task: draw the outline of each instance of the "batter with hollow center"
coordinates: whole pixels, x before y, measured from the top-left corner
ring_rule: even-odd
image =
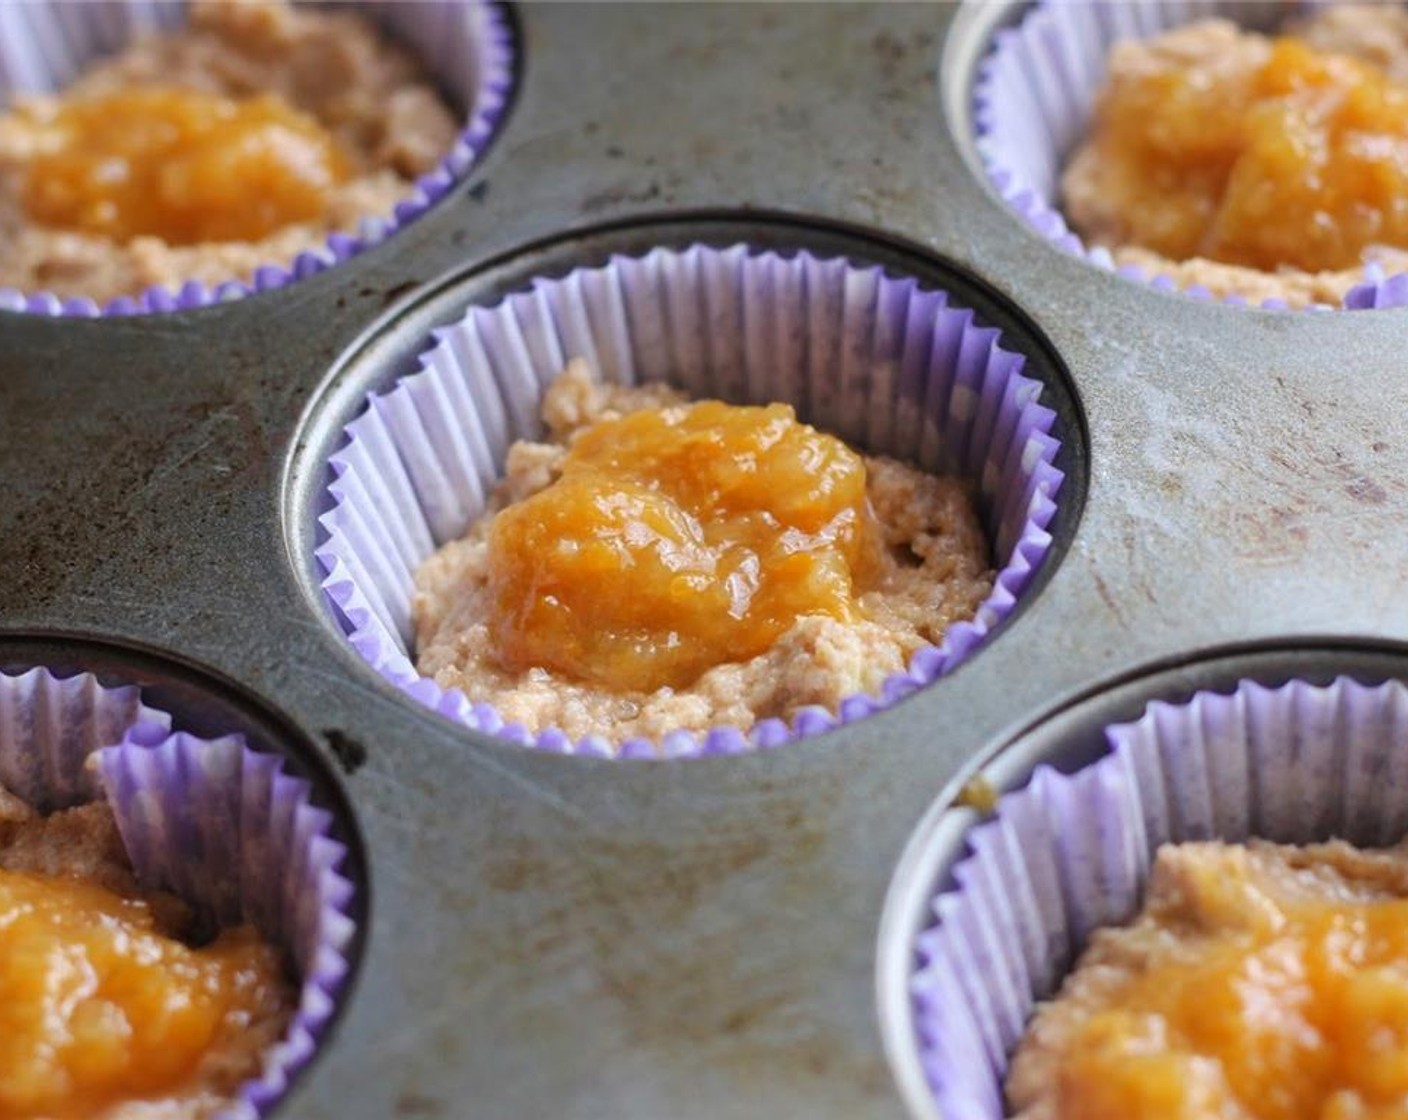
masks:
[[[198,1120],[226,1108],[241,1083],[260,1074],[262,1056],[283,1034],[296,1001],[276,951],[247,927],[225,931],[196,949],[190,942],[202,933],[192,912],[172,895],[142,890],[134,880],[109,807],[100,801],[43,817],[0,788],[0,1119],[12,1120]]]
[[[971,617],[992,588],[987,546],[967,487],[882,457],[863,457],[832,437],[797,422],[788,405],[738,409],[715,401],[691,403],[659,383],[630,388],[597,384],[583,361],[574,361],[548,390],[541,408],[548,439],[514,444],[489,513],[422,564],[413,604],[418,670],[536,731],[556,726],[575,739],[594,733],[613,740],[729,725],[744,729],[767,717],[789,718],[805,705],[835,709],[847,695],[875,691],[921,647],[937,643],[950,622]]]
[[[1144,909],[1128,927],[1099,931],[1054,1000],[1040,1007],[1013,1061],[1006,1092],[1019,1120],[1400,1120],[1408,1114],[1408,847],[1362,852],[1341,841],[1300,848],[1253,841],[1248,847],[1194,842],[1158,851]]]
[[[1394,5],[1327,7],[1273,39],[1220,20],[1201,21],[1147,40],[1118,42],[1109,55],[1109,79],[1099,95],[1090,134],[1071,158],[1062,178],[1063,207],[1072,227],[1091,243],[1110,247],[1117,262],[1174,278],[1182,286],[1200,284],[1218,295],[1237,294],[1256,301],[1278,297],[1293,305],[1336,303],[1363,278],[1363,261],[1378,260],[1391,272],[1408,268],[1408,38],[1408,15]]]
[[[355,13],[316,11],[283,3],[206,0],[191,5],[188,26],[181,31],[136,39],[125,51],[95,65],[57,96],[17,96],[0,122],[0,287],[91,297],[100,303],[159,284],[174,288],[191,279],[210,285],[248,276],[263,263],[287,263],[301,251],[320,247],[334,230],[354,231],[361,218],[386,215],[452,145],[456,122],[412,58]]]

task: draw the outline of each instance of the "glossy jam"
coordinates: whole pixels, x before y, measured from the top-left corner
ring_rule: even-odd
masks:
[[[256,241],[288,225],[321,218],[327,210],[330,190],[347,175],[346,163],[329,134],[318,123],[271,94],[241,101],[186,90],[146,89],[66,101],[46,128],[40,152],[30,164],[24,195],[25,210],[36,223],[106,237],[121,242],[147,234],[177,245],[226,241]]]
[[[250,1021],[279,1013],[282,985],[276,954],[245,929],[228,933],[199,951],[157,933],[149,906],[87,882],[0,871],[0,1118],[89,1118],[116,1102],[177,1096],[204,1087],[194,1081],[198,1064],[213,1046],[239,1050],[242,1030]]]
[[[711,666],[748,659],[766,650],[800,615],[821,614],[844,620],[857,617],[856,590],[866,573],[876,535],[866,499],[864,462],[840,441],[797,422],[790,406],[736,407],[708,400],[686,407],[642,411],[592,426],[573,445],[557,483],[498,514],[490,529],[491,630],[501,662],[513,671],[538,666],[618,691],[686,686]]]
[[[1068,1044],[1062,1066],[1059,1120],[1201,1120],[1223,1116],[1254,1120],[1404,1120],[1408,1115],[1408,900],[1332,903],[1277,899],[1229,865],[1217,862],[1189,887],[1180,903],[1193,906],[1196,953],[1154,964],[1111,995],[1114,1009],[1097,1013]]]
[[[1197,256],[1270,271],[1284,265],[1314,271],[1354,267],[1366,246],[1408,246],[1408,90],[1393,84],[1379,68],[1341,56],[1316,52],[1300,40],[1276,39],[1265,65],[1237,68],[1206,62],[1179,70],[1164,69],[1122,79],[1103,103],[1098,119],[1096,144],[1127,228],[1123,240],[1179,261]]]

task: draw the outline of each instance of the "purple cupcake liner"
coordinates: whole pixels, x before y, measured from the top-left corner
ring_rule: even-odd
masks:
[[[682,757],[738,753],[815,735],[884,707],[943,675],[976,649],[1013,608],[1050,546],[1049,527],[1060,482],[1053,412],[1039,403],[1041,384],[1023,375],[1024,358],[1000,346],[999,331],[975,324],[972,313],[908,277],[804,252],[789,256],[739,245],[721,249],[698,245],[682,250],[662,248],[545,280],[490,307],[471,307],[460,322],[435,332],[417,372],[370,396],[365,410],[345,428],[345,444],[334,454],[318,557],[326,576],[321,585],[354,649],[384,677],[425,705],[464,726],[553,752],[629,758]],[[557,730],[531,735],[484,704],[417,674],[411,659],[413,572],[439,545],[459,537],[483,509],[512,440],[538,434],[537,408],[545,386],[577,355],[611,383],[663,377],[696,397],[793,402],[805,420],[867,449],[976,481],[999,570],[994,589],[973,620],[952,625],[941,646],[919,650],[906,672],[888,679],[879,697],[851,696],[836,714],[809,708],[788,724],[771,718],[745,733],[729,727],[614,745],[596,736],[574,743]]]
[[[1183,704],[1151,703],[1140,720],[1106,729],[1111,754],[1069,776],[1040,766],[1025,788],[1000,798],[995,817],[973,828],[967,837],[968,854],[953,870],[954,887],[933,900],[933,924],[916,938],[910,989],[919,1057],[939,1116],[953,1120],[998,1120],[1005,1115],[1002,1088],[1009,1059],[1038,1001],[1052,997],[1089,936],[1098,927],[1128,922],[1137,912],[1157,847],[1165,843],[1218,839],[1239,843],[1255,836],[1281,843],[1307,844],[1338,837],[1367,848],[1395,843],[1408,832],[1408,687],[1396,681],[1371,686],[1343,677],[1324,687],[1296,681],[1274,688],[1244,681],[1231,694],[1199,693]]]
[[[346,855],[345,847],[330,837],[331,814],[310,804],[310,783],[284,773],[282,759],[250,750],[238,734],[206,741],[178,732],[154,746],[130,740],[102,749],[97,756],[98,770],[136,876],[146,886],[171,892],[213,915],[222,927],[250,922],[272,943],[287,949],[301,978],[297,1006],[283,1039],[264,1055],[262,1075],[240,1087],[237,1101],[220,1115],[229,1119],[266,1116],[313,1056],[350,968],[346,953],[357,928],[347,913],[355,888],[338,870]]]
[[[97,797],[101,789],[84,763],[96,750],[131,736],[134,741],[153,743],[170,733],[171,717],[143,704],[136,686],[105,687],[89,673],[60,678],[40,666],[14,676],[0,671],[0,784],[41,813],[50,813]]]
[[[173,892],[226,926],[248,922],[288,954],[300,977],[298,1001],[284,1038],[265,1055],[261,1076],[244,1084],[231,1104],[218,1114],[224,1120],[253,1120],[268,1114],[313,1055],[335,1008],[337,995],[350,969],[346,953],[357,929],[349,913],[355,887],[338,871],[347,850],[331,836],[332,814],[310,804],[311,784],[284,772],[281,758],[249,749],[238,735],[207,741],[171,731],[171,716],[142,704],[137,686],[104,686],[88,673],[60,679],[42,667],[14,676],[0,673],[0,783],[44,813],[107,795],[136,877],[147,887]]]
[[[364,219],[356,229],[331,233],[323,247],[299,253],[291,262],[273,261],[256,268],[248,281],[234,279],[212,286],[189,280],[173,291],[157,285],[136,296],[114,299],[102,307],[87,297],[61,298],[48,292],[26,293],[0,287],[0,310],[55,316],[96,317],[185,311],[277,289],[326,271],[383,241],[424,214],[467,175],[496,132],[510,99],[516,64],[514,36],[505,7],[497,0],[363,0],[318,6],[352,9],[386,27],[413,50],[424,66],[470,113],[449,152],[433,170],[417,179],[390,214]],[[138,34],[177,30],[185,24],[185,0],[108,0],[104,3],[0,4],[0,102],[14,92],[55,92],[71,81],[96,57],[118,51]]]
[[[1212,299],[1210,291],[1197,285],[1179,289],[1172,276],[1152,274],[1135,265],[1116,266],[1107,248],[1087,245],[1069,226],[1058,208],[1059,180],[1065,161],[1088,128],[1096,93],[1106,78],[1106,54],[1121,39],[1148,38],[1200,19],[1222,17],[1259,31],[1273,28],[1296,7],[1277,0],[1154,0],[1137,4],[1112,0],[1042,0],[1016,26],[999,31],[988,54],[978,67],[972,102],[977,151],[990,184],[1015,212],[1046,240],[1102,269],[1162,291],[1178,291],[1195,298]],[[1341,306],[1347,310],[1397,306],[1408,301],[1408,277],[1385,277],[1381,267],[1371,263],[1364,268],[1364,282],[1347,294]],[[1267,299],[1259,305],[1266,310],[1286,310],[1285,300]],[[1244,306],[1247,300],[1231,294],[1221,302]],[[1312,305],[1304,310],[1326,310],[1329,305]]]

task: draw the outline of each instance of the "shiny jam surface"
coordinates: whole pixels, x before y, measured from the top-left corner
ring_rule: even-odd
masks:
[[[64,101],[52,121],[46,121],[40,150],[29,166],[23,201],[29,216],[40,224],[126,241],[138,236],[157,236],[172,244],[258,240],[288,225],[321,218],[327,210],[329,191],[347,175],[346,161],[327,132],[315,121],[271,94],[240,101],[205,93],[171,89],[145,89]]]
[[[844,621],[857,617],[856,588],[865,577],[877,537],[867,503],[865,463],[842,442],[797,422],[791,406],[741,407],[708,400],[688,406],[641,411],[593,425],[574,442],[556,483],[499,513],[489,529],[491,631],[502,664],[512,670],[542,667],[619,691],[686,686],[713,665],[750,659],[765,650],[803,614],[825,614]]]
[[[1067,1047],[1061,1073],[1060,1120],[1210,1120],[1227,1116],[1249,1120],[1405,1120],[1408,1116],[1408,901],[1322,902],[1276,898],[1224,863],[1202,872],[1191,888],[1199,929],[1195,953],[1153,963],[1109,997],[1118,1009],[1101,1011],[1086,1022]]]
[[[240,1032],[251,1021],[279,1013],[281,984],[277,955],[246,929],[230,931],[198,951],[157,933],[149,905],[83,881],[0,871],[0,1118],[88,1118],[119,1102],[177,1095],[183,1089],[199,1088],[194,1076],[205,1053],[218,1046],[240,1047]]]
[[[1127,228],[1125,240],[1179,261],[1196,256],[1271,271],[1286,265],[1312,271],[1345,269],[1359,264],[1362,250],[1375,244],[1408,247],[1408,90],[1393,84],[1379,68],[1342,56],[1318,52],[1296,39],[1276,39],[1265,65],[1248,69],[1206,64],[1125,77],[1102,104],[1096,143],[1101,160],[1108,160]]]

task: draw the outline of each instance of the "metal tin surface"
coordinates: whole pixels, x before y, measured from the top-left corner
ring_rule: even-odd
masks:
[[[816,1118],[898,1120],[906,1109],[885,1057],[875,994],[877,942],[886,889],[910,831],[940,791],[952,792],[993,747],[1096,688],[1236,645],[1295,649],[1408,638],[1408,426],[1397,406],[1407,312],[1280,314],[1209,304],[1136,286],[1061,253],[1022,226],[972,171],[962,134],[970,67],[999,9],[917,5],[527,5],[518,8],[521,68],[515,103],[478,171],[426,216],[365,255],[283,290],[189,313],[101,321],[0,314],[0,663],[76,664],[159,685],[168,706],[227,730],[231,722],[326,773],[359,832],[369,884],[361,966],[332,1037],[279,1112],[290,1117]],[[1058,558],[1005,631],[953,674],[890,710],[820,738],[754,755],[655,765],[531,753],[454,728],[377,679],[344,643],[310,589],[316,455],[354,400],[364,362],[406,362],[426,327],[461,308],[468,293],[589,258],[608,242],[692,236],[711,221],[782,243],[866,238],[870,258],[927,262],[1042,336],[1073,391],[1070,438],[1084,482]]]

